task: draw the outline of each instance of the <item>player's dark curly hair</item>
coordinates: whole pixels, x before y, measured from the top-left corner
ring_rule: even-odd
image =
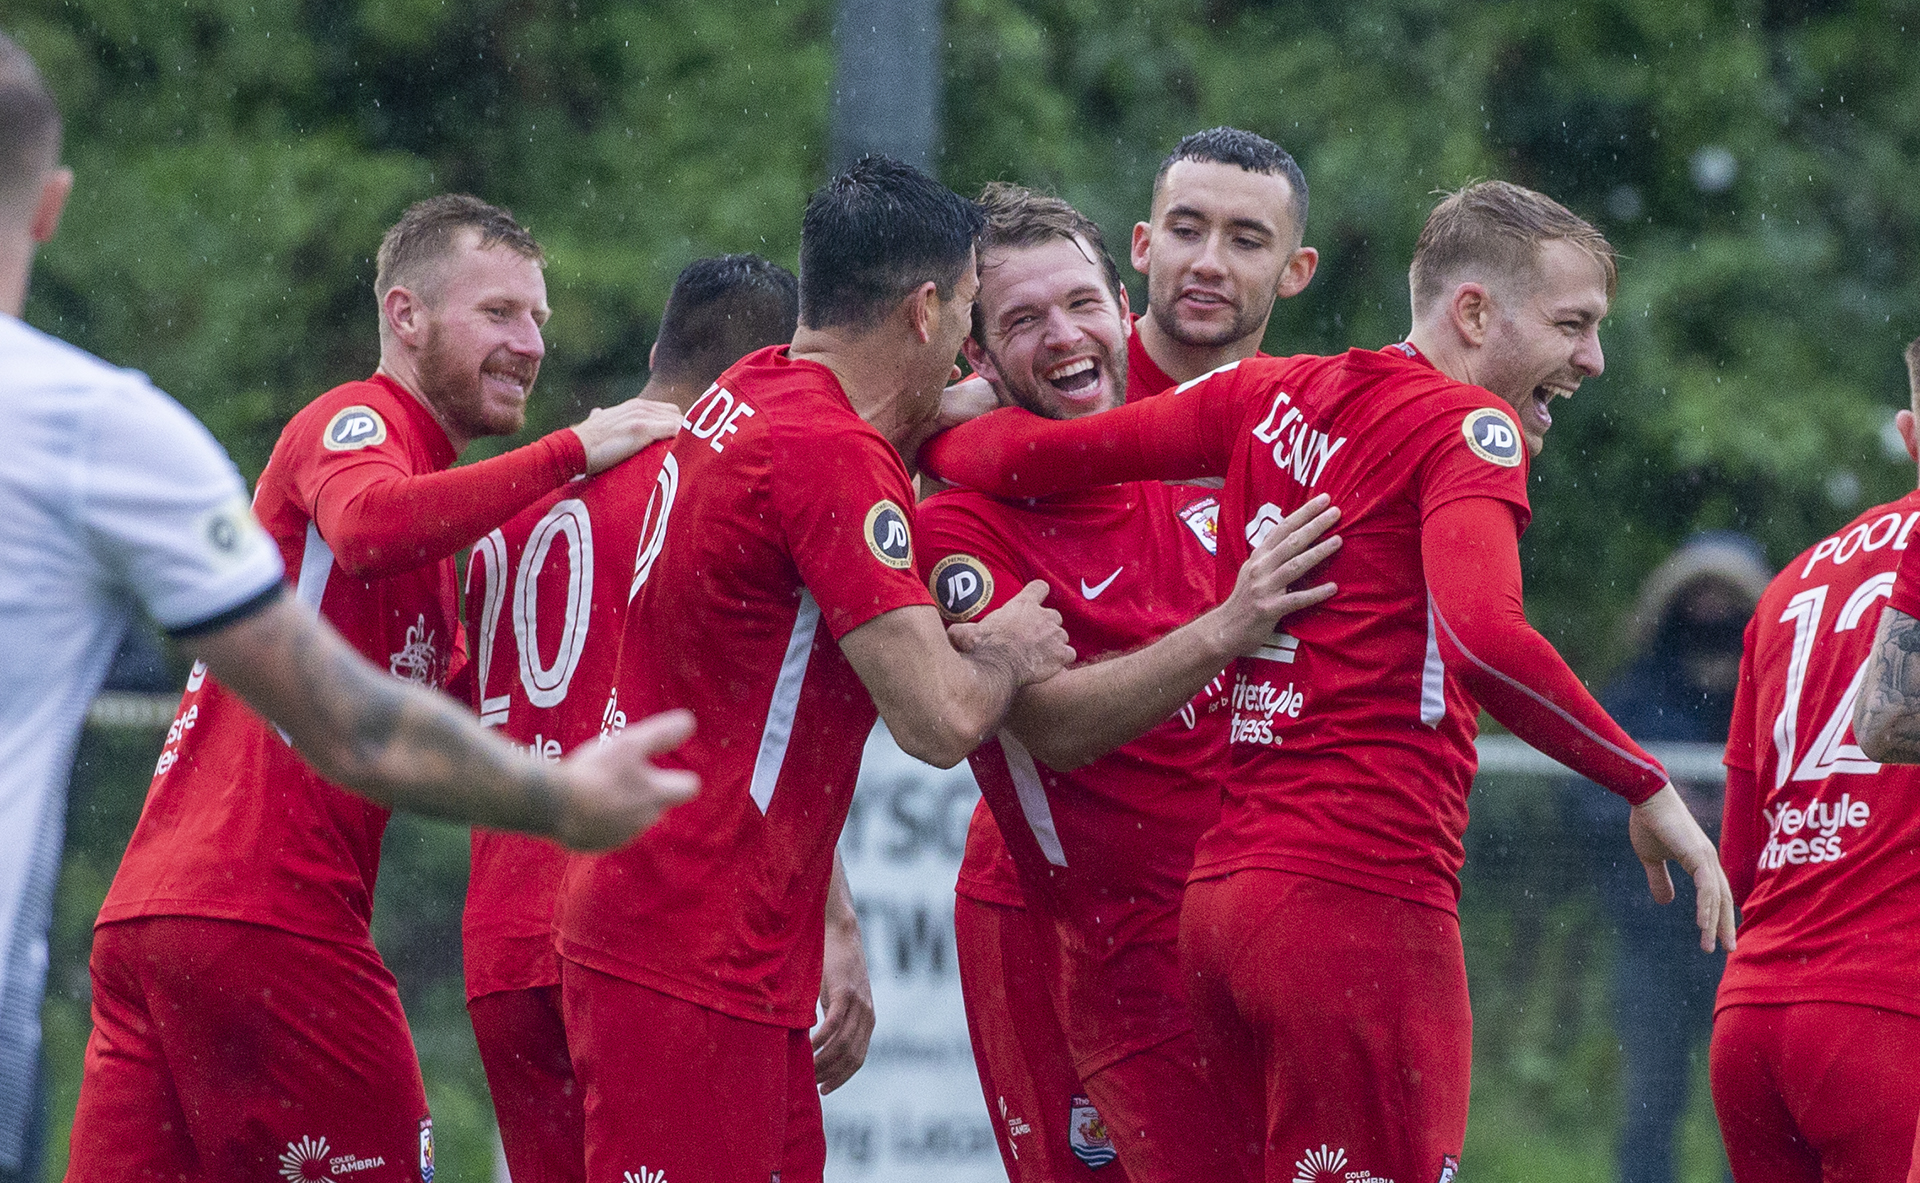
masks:
[[[837,327],[873,328],[918,285],[931,281],[942,299],[949,299],[985,223],[980,209],[912,166],[881,155],[867,155],[811,195],[803,217],[799,282],[801,323],[814,330]]]
[[[466,194],[443,194],[414,203],[384,235],[378,251],[375,285],[376,298],[383,298],[394,286],[419,287],[431,280],[431,266],[449,254],[460,231],[473,230],[479,235],[478,246],[483,249],[502,244],[539,265],[546,264],[543,251],[532,235],[517,223],[509,211]]]
[[[798,283],[791,271],[755,254],[731,254],[693,261],[680,272],[669,295],[654,348],[652,372],[661,379],[705,388],[738,358],[767,346],[791,341],[798,319]]]
[[[1304,232],[1309,206],[1308,183],[1301,168],[1288,152],[1268,139],[1251,132],[1227,126],[1221,126],[1190,134],[1180,140],[1159,167],[1154,180],[1152,192],[1156,203],[1167,175],[1175,164],[1188,161],[1233,165],[1250,172],[1284,177],[1289,187],[1289,208],[1296,235]]]
[[[1056,240],[1074,241],[1098,261],[1115,305],[1120,305],[1123,284],[1117,267],[1108,253],[1100,226],[1065,201],[1015,184],[997,181],[985,185],[976,201],[986,216],[986,228],[979,245],[983,256],[991,250],[1027,248]],[[972,332],[975,340],[985,343],[983,313],[977,300],[973,310]]]
[[[11,39],[0,33],[0,205],[22,196],[57,162],[61,132],[61,118],[53,98],[31,57]]]

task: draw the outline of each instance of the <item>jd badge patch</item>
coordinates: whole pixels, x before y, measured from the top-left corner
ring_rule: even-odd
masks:
[[[381,416],[371,408],[363,405],[355,405],[341,409],[330,420],[323,434],[323,443],[326,449],[337,452],[357,450],[382,443],[387,439],[387,428]]]
[[[965,622],[977,616],[992,599],[994,587],[992,575],[980,560],[971,555],[955,554],[942,559],[934,568],[929,583],[936,605],[944,618],[952,622]]]
[[[904,511],[891,500],[883,499],[872,506],[865,518],[864,537],[873,556],[888,567],[905,570],[912,565],[911,537]]]
[[[1523,445],[1520,434],[1507,414],[1493,408],[1479,408],[1467,414],[1462,425],[1462,431],[1469,448],[1480,458],[1503,467],[1514,467],[1520,464],[1523,454]]]

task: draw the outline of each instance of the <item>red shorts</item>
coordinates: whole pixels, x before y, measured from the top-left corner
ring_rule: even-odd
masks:
[[[67,1175],[70,1180],[178,1180],[350,1179],[357,1183],[420,1183],[431,1176],[431,1125],[414,1048],[392,978],[372,946],[320,941],[262,925],[191,917],[148,917],[97,927],[91,957],[93,1031],[88,1042]]]
[[[1468,1110],[1471,1057],[1471,1018],[1458,920],[1448,911],[1280,870],[1249,869],[1188,885],[1182,916],[1181,951],[1203,1063],[1229,1113],[1253,1119],[1240,1136],[1261,1141],[1268,1183],[1382,1177],[1406,1183],[1433,1183],[1457,1170]]]
[[[552,986],[494,991],[469,1000],[468,1008],[493,1102],[504,1152],[512,1179],[519,1183],[580,1183],[585,1177],[582,1098],[574,1076],[561,1014],[560,987]]]
[[[1913,1069],[1920,1060],[1920,1017],[1864,1006],[1823,1001],[1776,1005],[1734,1004],[1717,1012],[1710,1047],[1710,1081],[1716,1111],[1734,1178],[1742,1183],[1838,1183],[1907,1179],[1914,1148],[1916,1119],[1920,1117],[1920,1078]]]
[[[1087,1093],[1108,1127],[1129,1177],[1139,1183],[1224,1183],[1259,1178],[1260,1162],[1258,1143],[1239,1133],[1205,1074],[1195,1036],[1190,1030],[1155,1047],[1132,1054],[1086,1077]]]
[[[1013,1183],[1060,1183],[1072,1180],[1106,1183],[1127,1179],[1124,1167],[1114,1163],[1114,1144],[1074,1069],[1051,999],[1048,967],[1037,930],[1025,909],[957,896],[955,910],[956,952],[968,1027],[981,1084],[1009,1180]]]
[[[825,1161],[825,1139],[808,1030],[741,1020],[561,958],[563,1016],[583,1099],[587,1178],[594,1183],[631,1183],[635,1179],[726,1183],[821,1183]]]

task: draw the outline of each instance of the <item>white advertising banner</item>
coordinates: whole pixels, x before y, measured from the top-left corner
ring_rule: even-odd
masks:
[[[953,888],[978,790],[964,763],[952,770],[937,770],[902,753],[881,726],[870,737],[840,850],[856,901],[871,977],[877,1024],[865,1065],[847,1085],[824,1099],[828,1183],[868,1180],[992,1183],[1005,1179],[972,1059],[955,958],[953,923]]]

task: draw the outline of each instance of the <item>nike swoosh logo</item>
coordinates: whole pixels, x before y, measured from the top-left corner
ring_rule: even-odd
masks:
[[[1104,592],[1124,569],[1124,565],[1118,568],[1104,580],[1096,585],[1089,586],[1083,577],[1080,583],[1080,588],[1085,599],[1092,600],[1096,598]]]

